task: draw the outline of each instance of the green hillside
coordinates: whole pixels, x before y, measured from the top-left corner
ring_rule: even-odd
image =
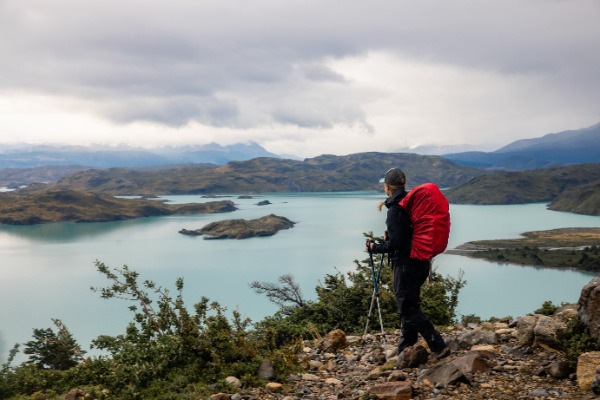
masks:
[[[318,192],[382,190],[380,181],[389,168],[397,166],[406,172],[408,188],[427,182],[433,182],[443,188],[449,188],[446,192],[449,202],[457,204],[520,204],[542,202],[551,203],[549,209],[592,215],[600,215],[600,163],[575,165],[534,170],[506,172],[491,172],[486,170],[460,166],[442,157],[402,153],[359,153],[345,156],[324,155],[302,161],[272,158],[257,158],[246,161],[235,161],[222,166],[202,164],[191,164],[158,169],[90,169],[71,174],[52,184],[34,184],[17,192],[21,194],[30,194],[52,189],[65,189],[83,192],[95,192],[113,195],[139,195],[144,196],[178,194],[245,194],[275,192]]]
[[[591,215],[600,215],[600,197],[597,192],[600,184],[600,163],[594,163],[527,171],[511,172],[498,172],[474,178],[465,183],[449,189],[446,193],[448,199],[451,203],[464,204],[480,204],[484,205],[499,204],[520,204],[540,202],[552,202],[551,209]]]
[[[568,211],[581,214],[592,215],[600,215],[600,180],[588,185],[583,185],[568,189],[563,192],[550,204],[548,208],[557,211]]]
[[[106,170],[92,169],[68,176],[50,186],[54,188],[65,188],[83,191],[97,191],[114,195],[206,194],[231,193],[298,192],[381,190],[380,180],[388,169],[397,166],[405,171],[409,188],[425,182],[433,182],[442,187],[448,187],[463,183],[474,177],[484,174],[484,170],[458,166],[442,157],[400,153],[395,154],[383,153],[361,153],[345,156],[326,155],[301,161],[271,158],[257,158],[247,161],[231,162],[223,166],[191,165],[159,170],[110,169]]]

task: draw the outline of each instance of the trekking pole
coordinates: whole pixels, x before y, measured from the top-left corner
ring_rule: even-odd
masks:
[[[367,316],[367,318],[363,335],[363,339],[362,343],[364,346],[365,337],[367,333],[371,315],[372,315],[372,312],[375,301],[376,293],[374,287],[373,291],[370,304],[369,310]],[[373,272],[373,265],[372,255],[371,257],[371,268]],[[374,275],[373,273],[371,274]]]
[[[365,338],[367,333],[370,320],[373,310],[375,303],[377,304],[380,327],[382,335],[384,350],[385,352],[386,346],[386,342],[382,316],[381,309],[379,288],[379,281],[383,264],[384,255],[382,253],[379,266],[379,268],[376,275],[375,268],[373,259],[373,255],[371,251],[369,251],[370,263],[374,287],[364,332],[363,337],[362,346],[364,346]],[[387,354],[386,357],[387,360]]]
[[[387,348],[384,328],[381,309],[380,298],[379,285],[382,267],[383,266],[384,254],[382,254],[380,260],[379,269],[377,274],[375,287],[376,295],[376,299],[378,311],[380,326],[382,337],[384,352],[385,353],[387,352]],[[387,361],[387,354],[386,359]]]

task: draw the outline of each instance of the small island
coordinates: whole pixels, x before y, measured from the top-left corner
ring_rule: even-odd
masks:
[[[257,237],[272,236],[280,230],[292,228],[296,223],[284,217],[272,214],[253,220],[236,219],[219,221],[210,223],[200,229],[194,230],[181,229],[179,233],[192,236],[205,235],[205,239],[244,239],[252,237]]]
[[[539,267],[573,269],[583,271],[600,272],[600,228],[562,228],[552,230],[525,232],[522,238],[515,239],[483,240],[469,242],[461,245],[454,249],[448,249],[446,253],[485,259],[489,261]]]

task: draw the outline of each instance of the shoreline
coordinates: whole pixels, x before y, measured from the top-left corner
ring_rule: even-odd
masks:
[[[509,264],[528,267],[544,268],[564,270],[571,270],[579,272],[588,272],[592,274],[599,274],[595,269],[578,268],[574,266],[559,266],[550,264],[538,256],[539,253],[547,255],[556,250],[555,255],[561,256],[558,252],[568,251],[573,258],[587,256],[587,252],[592,252],[600,243],[600,228],[561,228],[552,230],[524,232],[521,238],[515,239],[505,239],[473,241],[464,243],[452,249],[446,249],[445,254],[457,255],[480,259],[501,264]],[[527,255],[531,255],[535,262],[528,263],[521,261]],[[495,251],[494,256],[485,256]],[[575,264],[574,260],[569,260],[570,264]],[[561,260],[552,259],[553,263]],[[518,258],[514,256],[518,253]]]
[[[484,260],[488,262],[495,263],[503,265],[512,265],[525,267],[538,268],[550,269],[557,270],[567,270],[590,274],[596,276],[600,274],[594,271],[585,270],[572,267],[567,267],[544,265],[537,265],[520,263],[516,262],[506,261],[499,261],[495,259],[484,257],[477,257],[472,254],[482,251],[474,249],[472,250],[460,249],[456,248],[446,250],[443,254],[457,255],[462,256],[468,257],[474,259],[480,259]]]

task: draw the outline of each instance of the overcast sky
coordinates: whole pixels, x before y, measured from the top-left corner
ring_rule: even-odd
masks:
[[[255,0],[234,1],[175,0],[0,0],[0,143],[126,144],[144,146],[218,143],[224,145],[254,141],[273,152],[308,157],[325,153],[346,154],[367,151],[391,151],[408,146],[471,144],[490,151],[515,140],[594,125],[600,121],[600,1],[556,0],[449,1]]]

